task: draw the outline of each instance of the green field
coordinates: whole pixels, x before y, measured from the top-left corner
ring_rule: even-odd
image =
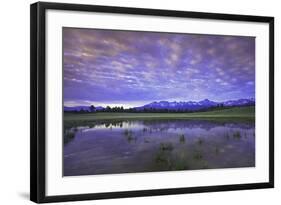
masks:
[[[65,122],[68,121],[88,121],[111,120],[128,120],[133,119],[131,120],[138,119],[192,119],[196,118],[211,119],[224,119],[229,118],[227,119],[233,118],[238,119],[253,119],[255,116],[255,106],[250,106],[248,107],[238,107],[220,110],[204,112],[184,113],[125,113],[109,112],[87,113],[65,113],[64,118]]]

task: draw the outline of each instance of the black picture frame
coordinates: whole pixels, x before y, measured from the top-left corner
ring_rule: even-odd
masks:
[[[39,203],[85,200],[91,200],[115,198],[162,195],[222,191],[268,188],[274,188],[274,18],[272,17],[210,13],[149,9],[102,6],[75,4],[55,3],[39,2],[31,5],[30,10],[30,95],[30,181],[30,200]],[[45,51],[46,47],[45,42],[46,32],[45,28],[46,24],[46,9],[60,10],[111,13],[116,13],[134,15],[181,17],[182,18],[209,19],[254,22],[261,22],[269,24],[269,117],[269,181],[261,183],[235,184],[226,185],[185,188],[175,188],[151,190],[126,191],[118,192],[96,193],[67,195],[53,196],[46,196],[46,168],[45,152],[46,150],[46,130],[45,126],[46,106],[46,100],[45,93],[46,85],[45,78],[46,70],[45,65],[46,61],[45,56]]]

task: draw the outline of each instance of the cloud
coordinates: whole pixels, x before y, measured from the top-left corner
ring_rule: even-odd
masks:
[[[125,103],[140,101],[150,101],[170,99],[201,100],[200,97],[221,99],[236,98],[254,95],[255,73],[255,39],[251,37],[181,34],[171,34],[152,32],[134,32],[93,29],[63,28],[63,36],[64,92],[65,98],[69,101],[86,101],[107,103],[121,101]]]
[[[254,85],[254,82],[253,81],[249,81],[245,84],[250,85]]]
[[[218,78],[214,81],[216,81],[218,83],[222,82],[222,80]]]

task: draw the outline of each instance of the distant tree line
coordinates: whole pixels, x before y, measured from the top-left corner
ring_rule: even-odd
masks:
[[[218,104],[218,105],[206,108],[192,109],[170,109],[164,108],[166,109],[150,108],[141,108],[143,109],[137,108],[128,108],[126,109],[122,106],[117,106],[113,107],[107,106],[104,108],[97,108],[93,105],[90,106],[89,109],[82,109],[78,111],[66,111],[64,112],[73,113],[96,113],[111,112],[115,112],[138,113],[184,113],[203,112],[219,110],[228,109],[234,107],[238,107],[238,106],[224,106],[223,104]],[[248,105],[244,105],[245,108],[245,106],[250,106]],[[240,107],[244,107],[243,106],[239,106]]]

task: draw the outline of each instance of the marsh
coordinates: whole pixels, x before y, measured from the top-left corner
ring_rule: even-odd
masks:
[[[84,121],[76,124],[74,123],[68,125],[65,129],[65,133],[71,133],[69,138],[65,135],[65,139],[63,152],[64,166],[63,172],[64,176],[92,175],[99,174],[129,173],[163,171],[190,170],[209,169],[228,168],[255,167],[255,124],[254,120],[219,120],[197,119],[132,119],[126,120],[121,119],[113,121],[109,120],[103,121]]]

